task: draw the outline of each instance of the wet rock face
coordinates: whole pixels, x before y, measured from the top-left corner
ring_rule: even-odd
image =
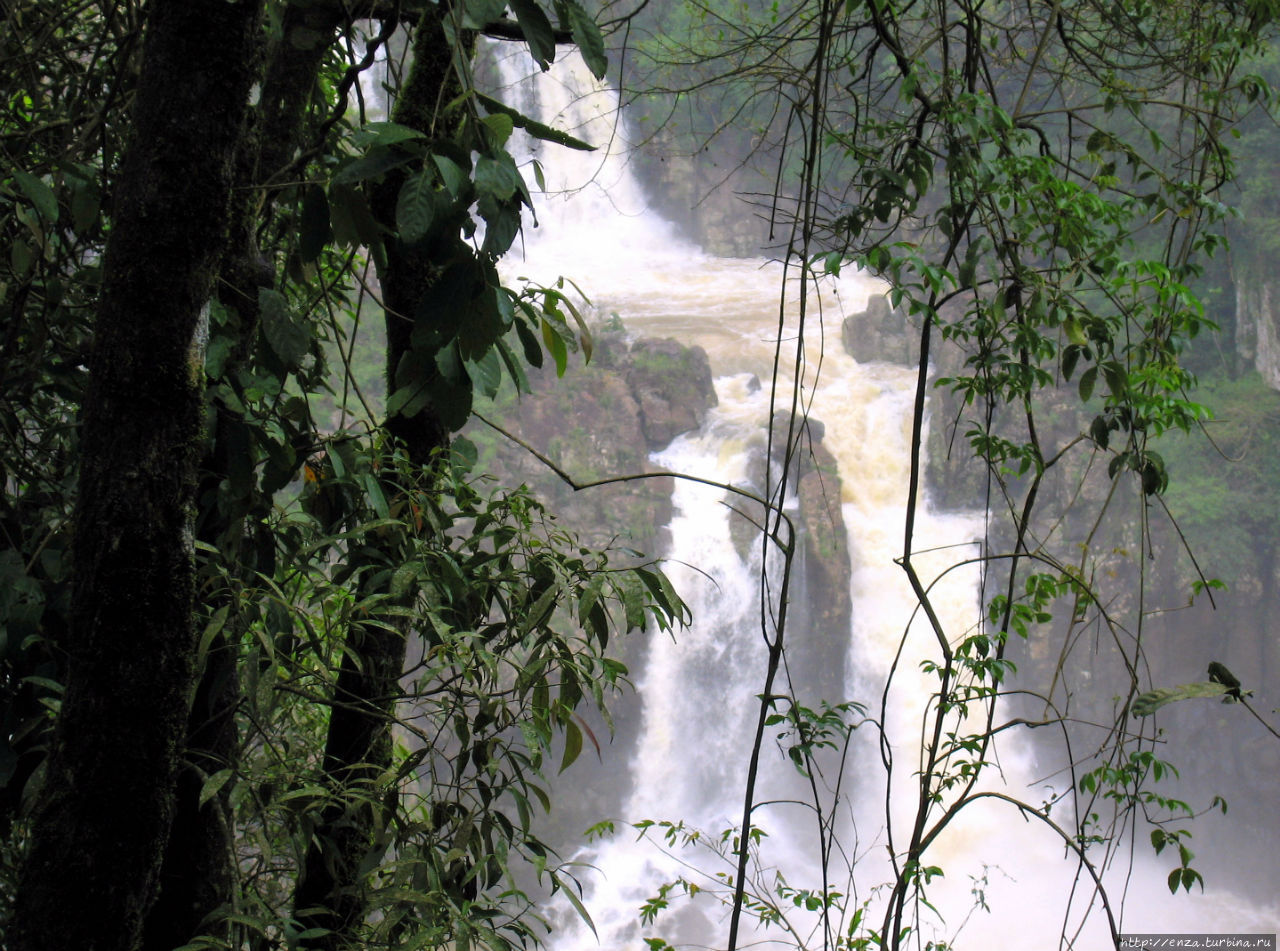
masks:
[[[598,332],[592,362],[571,365],[562,380],[548,367],[529,375],[533,392],[494,409],[500,423],[580,482],[655,471],[648,453],[665,447],[674,437],[699,427],[716,400],[709,361],[702,348],[690,348],[673,339],[646,339],[630,342],[619,332]],[[511,484],[528,483],[564,523],[582,533],[584,541],[601,546],[619,539],[623,544],[652,554],[662,548],[661,529],[671,520],[670,479],[646,479],[575,492],[531,454],[480,429],[469,435],[494,449],[485,461],[495,474]]]
[[[872,295],[868,300],[867,309],[846,318],[842,326],[842,340],[846,352],[860,363],[873,362],[889,362],[910,365],[918,363],[919,347],[919,332],[914,323],[891,307],[887,295]]]
[[[642,339],[633,344],[622,363],[623,374],[631,394],[639,408],[639,422],[650,451],[663,448],[679,435],[699,428],[705,419],[707,410],[717,404],[708,356],[701,347],[686,347],[677,340],[667,339]]]
[[[835,458],[821,443],[823,426],[815,420],[810,422],[811,440],[798,458],[796,492],[800,510],[801,558],[798,568],[803,587],[797,594],[793,632],[790,636],[802,701],[812,704],[821,699],[834,703],[848,699],[845,668],[853,609],[850,590],[850,561],[847,532],[841,509],[841,483]]]
[[[815,709],[821,700],[835,704],[849,699],[846,668],[853,614],[848,536],[841,505],[842,485],[837,460],[822,443],[826,427],[819,419],[805,418],[796,432],[787,413],[779,412],[773,418],[773,458],[767,461],[763,448],[752,462],[746,486],[759,495],[766,495],[766,467],[772,468],[775,485],[780,475],[788,432],[797,440],[787,474],[788,513],[797,532],[791,581],[786,637],[791,684],[800,703]],[[741,516],[730,522],[733,542],[740,556],[746,559],[749,548],[760,546],[760,526],[769,521],[762,506],[740,497],[732,503]]]
[[[499,411],[501,424],[581,482],[614,476],[656,471],[648,455],[667,446],[676,436],[699,428],[717,402],[707,353],[673,339],[643,338],[630,343],[621,333],[599,332],[592,362],[572,365],[561,380],[550,369],[530,376],[534,392],[511,402]],[[847,540],[840,507],[841,487],[836,461],[822,445],[825,426],[815,419],[805,421],[788,480],[799,538],[790,627],[797,657],[808,658],[795,672],[807,702],[844,700],[844,661],[851,618]],[[672,481],[668,478],[644,479],[575,492],[524,449],[500,442],[488,464],[504,481],[529,483],[562,523],[578,531],[589,545],[623,544],[652,556],[663,550],[665,526],[670,522]],[[734,519],[734,540],[741,553],[758,543],[763,513],[746,499],[733,502],[747,517]],[[788,418],[782,413],[773,420],[777,467],[788,429]],[[764,492],[766,459],[762,450],[748,482],[759,492]]]

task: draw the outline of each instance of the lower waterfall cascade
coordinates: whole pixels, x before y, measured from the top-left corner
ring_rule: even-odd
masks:
[[[665,567],[693,613],[693,626],[673,639],[655,635],[636,680],[644,712],[628,771],[629,792],[615,832],[584,845],[575,859],[594,868],[580,872],[595,934],[566,910],[550,943],[558,951],[644,951],[654,936],[679,945],[721,947],[729,913],[713,900],[697,896],[642,925],[640,908],[664,883],[682,875],[699,882],[697,864],[714,857],[704,848],[660,850],[625,824],[640,820],[675,820],[714,836],[740,822],[742,795],[766,654],[761,632],[761,579],[776,571],[756,544],[741,552],[732,539],[732,500],[717,488],[677,479]],[[522,78],[517,54],[500,65],[505,98],[522,111],[607,149],[585,154],[536,143],[548,194],[534,194],[539,226],[525,229],[523,257],[503,265],[508,274],[549,284],[563,274],[582,290],[599,314],[617,313],[628,331],[702,347],[710,358],[718,402],[700,429],[680,436],[651,459],[666,470],[737,485],[748,484],[771,425],[770,386],[780,326],[795,329],[795,310],[778,311],[784,272],[776,261],[717,258],[686,242],[647,209],[643,191],[626,167],[617,95],[593,82],[570,53],[545,74]],[[823,444],[838,463],[841,512],[847,532],[854,622],[844,645],[846,698],[875,709],[896,662],[884,730],[898,765],[887,797],[876,742],[856,743],[844,796],[849,828],[840,834],[856,863],[838,889],[870,902],[868,922],[880,921],[875,887],[891,878],[884,831],[886,798],[899,829],[913,809],[922,719],[934,682],[918,668],[932,634],[912,613],[916,601],[895,559],[902,545],[915,371],[896,365],[857,362],[840,347],[841,321],[887,288],[874,277],[850,271],[824,284],[810,306],[801,397],[810,417],[824,424]],[[1111,947],[1105,914],[1079,897],[1068,907],[1078,870],[1058,840],[1002,806],[974,810],[930,848],[945,873],[928,891],[943,920],[926,913],[923,940],[957,940],[948,947],[977,948],[1011,941],[1028,948],[1056,948],[1064,931],[1087,950]],[[1134,847],[1134,875],[1119,867],[1105,881],[1124,900],[1122,932],[1273,933],[1280,929],[1280,909],[1251,907],[1220,891],[1172,896],[1142,840]],[[817,889],[811,820],[787,803],[796,785],[795,769],[766,742],[763,786],[756,821],[769,833],[761,846],[766,866],[781,869],[791,887]],[[984,527],[980,514],[932,512],[925,498],[917,527],[921,574],[929,577],[976,551]],[[1038,803],[1044,796],[1030,739],[1013,734],[999,741],[987,785]],[[982,615],[978,568],[948,572],[932,593],[949,632],[962,633]],[[756,930],[745,942],[795,946],[802,941],[775,928]],[[903,631],[910,626],[905,654],[897,656]]]

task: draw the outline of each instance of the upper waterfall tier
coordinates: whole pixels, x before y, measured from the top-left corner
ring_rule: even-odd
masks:
[[[521,45],[489,44],[501,84],[495,95],[517,110],[592,145],[594,152],[574,150],[516,131],[516,158],[535,198],[537,225],[524,228],[523,243],[524,272],[545,280],[559,276],[558,267],[595,275],[600,283],[638,265],[648,269],[663,265],[686,265],[702,257],[700,250],[680,236],[675,227],[651,212],[651,202],[628,165],[635,143],[621,114],[618,92],[592,76],[576,52],[563,52],[547,73],[539,73]],[[534,163],[539,167],[542,185],[538,184]]]

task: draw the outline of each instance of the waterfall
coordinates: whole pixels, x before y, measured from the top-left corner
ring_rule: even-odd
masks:
[[[537,160],[548,188],[537,204],[538,228],[527,230],[506,273],[545,282],[568,275],[601,313],[618,312],[628,330],[702,346],[710,356],[719,403],[700,430],[680,437],[652,459],[664,468],[733,484],[748,484],[771,422],[768,386],[779,332],[780,265],[762,260],[715,258],[690,245],[654,215],[626,163],[627,128],[618,119],[617,94],[591,80],[573,52],[526,83],[527,56],[519,49],[500,63],[503,99],[601,148],[586,154],[531,141],[524,165],[527,181]],[[624,821],[669,819],[714,836],[739,822],[744,779],[765,660],[760,616],[761,580],[778,566],[761,564],[760,546],[735,546],[729,496],[713,487],[677,481],[666,567],[694,613],[694,626],[673,640],[656,636],[637,678],[644,717],[629,772]],[[823,285],[810,307],[801,391],[813,418],[825,423],[824,445],[836,459],[841,487],[838,502],[847,532],[854,619],[851,631],[824,633],[844,639],[846,696],[875,708],[895,658],[898,668],[884,729],[896,760],[892,802],[899,851],[912,801],[922,718],[934,682],[918,668],[934,635],[911,616],[915,601],[894,559],[902,544],[914,371],[883,364],[859,364],[839,348],[841,320],[885,287],[867,275],[848,273]],[[1004,807],[975,812],[932,849],[948,875],[930,894],[947,920],[938,935],[956,933],[982,890],[993,911],[975,913],[961,929],[962,948],[1004,943],[1015,934],[1021,947],[1056,948],[1066,909],[1076,870],[1058,841]],[[672,943],[717,946],[724,942],[726,911],[713,900],[693,899],[684,912],[663,911],[653,926],[641,926],[639,909],[664,883],[684,875],[711,893],[715,878],[700,879],[692,868],[728,871],[706,847],[660,849],[620,824],[615,834],[584,846],[578,859],[591,865],[585,898],[599,937],[565,917],[552,942],[557,951],[644,951],[644,937],[661,936]],[[1276,931],[1275,915],[1231,908],[1228,896],[1171,899],[1158,873],[1128,889],[1124,931]],[[859,745],[846,830],[858,867],[841,889],[873,900],[868,919],[878,921],[872,888],[891,877],[885,857],[885,794],[877,746]],[[779,803],[758,810],[769,861],[796,887],[817,888],[810,818],[800,809]],[[936,551],[917,562],[927,581],[949,564],[974,555],[982,527],[978,516],[932,512],[923,499],[916,548]],[[977,568],[950,573],[933,593],[947,629],[956,638],[981,617]],[[1027,789],[1036,756],[1028,741],[1012,735],[996,744],[1001,769],[989,783],[1039,803],[1041,791]],[[769,748],[761,802],[795,798],[795,771]],[[1076,948],[1107,947],[1106,918],[1095,912],[1083,927]],[[794,943],[776,929],[756,934],[755,940]],[[782,387],[795,364],[783,342]],[[783,334],[795,333],[796,313],[782,313]],[[905,654],[895,656],[909,623]]]
[[[1280,389],[1280,323],[1276,310],[1276,284],[1270,279],[1244,270],[1236,279],[1236,348],[1241,357],[1250,362],[1272,389]]]
[[[592,77],[575,52],[564,52],[548,73],[540,73],[521,45],[500,44],[492,48],[502,79],[501,95],[514,107],[591,145],[595,152],[574,151],[527,136],[524,174],[532,189],[537,165],[544,184],[535,212],[540,223],[523,231],[528,264],[553,267],[570,261],[576,274],[610,274],[609,287],[641,292],[644,285],[627,279],[632,266],[639,264],[641,272],[665,265],[678,266],[703,258],[699,249],[680,238],[673,226],[649,212],[649,200],[623,158],[634,145],[624,125],[616,121],[620,109],[618,93]],[[535,268],[534,272],[522,271],[545,282],[559,276],[559,272]]]

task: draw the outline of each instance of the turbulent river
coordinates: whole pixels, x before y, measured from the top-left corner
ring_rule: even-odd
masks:
[[[762,451],[771,414],[769,384],[781,332],[783,406],[789,405],[796,315],[790,302],[780,311],[782,266],[762,260],[716,258],[691,245],[648,209],[647,197],[626,168],[626,128],[617,121],[617,96],[592,87],[574,53],[548,73],[523,83],[515,65],[503,64],[504,97],[521,109],[606,148],[587,154],[536,144],[548,187],[537,199],[540,227],[525,231],[524,256],[507,271],[544,282],[570,275],[602,315],[618,313],[628,331],[700,346],[709,354],[719,403],[700,430],[679,437],[653,458],[663,468],[733,484],[748,480],[752,455]],[[637,678],[644,718],[628,775],[623,820],[679,820],[713,834],[737,824],[765,659],[761,628],[761,577],[776,573],[776,565],[761,565],[760,546],[735,547],[725,492],[678,480],[666,567],[693,610],[694,626],[674,640],[655,636]],[[841,512],[847,532],[854,621],[842,644],[845,695],[876,708],[915,602],[894,557],[900,553],[907,488],[913,370],[887,364],[858,364],[840,346],[841,321],[886,288],[872,278],[850,273],[809,301],[801,398],[825,429],[823,443],[838,462]],[[960,934],[955,947],[1054,948],[1064,929],[1088,950],[1110,947],[1105,917],[1096,907],[1086,915],[1079,884],[1068,924],[1063,922],[1078,868],[1058,842],[1011,811],[975,813],[933,847],[934,862],[947,873],[930,894],[946,923],[926,913],[939,938]],[[730,869],[706,847],[662,849],[620,823],[617,833],[583,847],[585,901],[599,937],[566,916],[554,944],[558,951],[644,949],[647,935],[693,945],[724,946],[727,914],[714,896],[715,875]],[[868,921],[884,915],[875,886],[887,880],[883,771],[874,741],[855,746],[845,782],[841,832],[846,855],[833,863],[837,889],[870,902]],[[1127,932],[1275,932],[1275,915],[1234,905],[1229,895],[1170,898],[1164,883],[1165,866],[1147,868],[1140,859],[1127,889],[1122,929]],[[779,800],[756,811],[755,820],[770,833],[762,849],[764,867],[781,869],[792,887],[819,888],[811,814],[785,802],[804,792],[791,766],[768,744],[761,800]],[[901,824],[911,812],[924,703],[932,683],[914,671],[931,634],[913,626],[890,696],[885,730],[898,762],[889,810]],[[976,552],[980,517],[931,511],[925,498],[917,549],[939,549],[933,571]],[[981,615],[976,572],[952,571],[934,592],[949,631],[962,634]],[[662,883],[681,875],[705,889],[683,912],[664,911],[653,925],[642,925],[639,911]],[[1036,770],[1035,752],[1014,739],[997,746],[1003,774],[991,786],[1022,795]],[[797,943],[775,926],[748,939]],[[979,890],[991,909],[973,912]],[[1124,890],[1123,868],[1109,885]],[[1026,794],[1037,803],[1046,793],[1039,787]]]

